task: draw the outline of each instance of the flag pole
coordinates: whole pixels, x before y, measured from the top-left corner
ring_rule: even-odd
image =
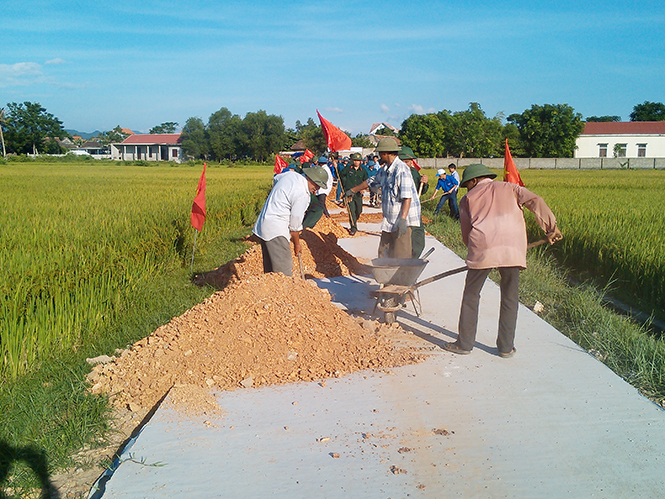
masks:
[[[195,236],[193,248],[193,252],[191,261],[190,272],[194,273],[193,272],[193,264],[196,246],[197,236],[199,231],[197,229],[193,229],[195,230]]]

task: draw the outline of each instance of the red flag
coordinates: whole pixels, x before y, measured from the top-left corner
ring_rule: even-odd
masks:
[[[503,181],[509,182],[520,185],[520,186],[524,187],[524,184],[521,179],[518,171],[516,167],[509,149],[508,142],[506,138],[505,147],[504,172]]]
[[[206,187],[205,172],[207,164],[204,162],[204,168],[197,187],[197,192],[193,202],[191,214],[191,226],[200,232],[202,230],[206,215],[205,206],[205,191]]]
[[[314,156],[314,153],[308,149],[306,149],[302,156],[300,158],[300,162],[302,163],[310,161]]]
[[[281,173],[282,170],[288,166],[287,162],[280,156],[276,154],[275,160],[274,173],[277,174]]]
[[[352,143],[351,138],[338,128],[328,121],[323,118],[317,110],[317,114],[320,120],[323,130],[324,136],[326,140],[327,144],[331,151],[350,150]]]

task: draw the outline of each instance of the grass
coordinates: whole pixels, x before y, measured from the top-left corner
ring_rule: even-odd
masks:
[[[94,445],[107,428],[108,406],[106,399],[87,394],[85,378],[90,368],[84,359],[102,354],[112,355],[114,350],[140,339],[211,294],[211,290],[191,284],[190,263],[194,230],[189,226],[189,214],[202,166],[173,168],[168,166],[145,167],[107,164],[25,162],[0,165],[0,183],[2,212],[0,262],[4,271],[0,281],[0,477],[9,473],[5,486],[38,486],[38,478],[26,464],[15,461],[22,455],[44,455],[50,471],[69,464],[71,453],[85,445]],[[194,272],[212,269],[242,253],[247,247],[242,238],[248,234],[269,189],[272,167],[217,168],[208,166],[207,175],[207,222],[198,238]]]

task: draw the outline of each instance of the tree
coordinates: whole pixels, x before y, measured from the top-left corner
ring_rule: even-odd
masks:
[[[573,157],[576,145],[576,140],[583,130],[584,126],[581,113],[575,113],[573,108],[565,103],[556,105],[546,104],[542,106],[534,105],[520,114],[514,114],[508,117],[508,121],[513,123],[517,126],[526,154],[533,157]]]
[[[8,113],[6,117],[6,137],[8,148],[18,154],[26,154],[31,152],[36,155],[45,146],[47,137],[49,140],[48,146],[60,152],[61,148],[55,138],[62,139],[70,135],[62,128],[62,122],[44,108],[38,103],[25,102],[21,104],[13,103],[8,104]]]
[[[4,108],[0,108],[0,140],[2,144],[2,153],[3,157],[6,157],[6,151],[4,139],[3,130],[6,121]]]
[[[420,157],[439,157],[444,155],[445,150],[444,143],[446,139],[446,131],[437,114],[430,114],[420,115],[414,114],[408,117],[401,125],[399,137],[403,144],[412,148],[415,154]]]
[[[296,123],[296,134],[298,135],[298,139],[303,139],[305,147],[319,156],[327,150],[327,143],[320,124],[316,124],[312,118],[310,117],[305,125],[302,125],[299,120]]]
[[[237,147],[239,127],[242,120],[238,115],[234,115],[225,106],[219,110],[212,114],[209,118],[206,130],[210,152],[216,160],[221,160],[225,158],[232,158],[238,156],[238,147]]]
[[[359,132],[356,136],[351,138],[352,142],[352,146],[357,147],[370,148],[374,148],[374,144],[370,141],[368,135]]]
[[[658,102],[659,103],[646,101],[642,104],[635,105],[630,115],[630,121],[665,121],[665,104]]]
[[[590,116],[586,118],[586,122],[618,122],[622,121],[620,116],[612,115],[606,115],[604,116]]]
[[[206,130],[205,125],[201,119],[197,117],[192,117],[187,120],[182,130],[181,139],[181,147],[185,156],[189,156],[198,159],[205,159],[209,152],[209,146],[206,135]]]
[[[247,113],[240,125],[237,143],[239,147],[239,156],[244,157],[249,157],[261,162],[265,161],[269,157],[280,150],[283,144],[285,131],[282,116],[268,115],[263,109],[255,113]]]
[[[125,140],[129,135],[123,131],[119,124],[113,129],[109,131],[102,132],[99,137],[101,142],[105,147],[112,143],[119,143]]]
[[[500,154],[503,127],[501,114],[490,119],[485,114],[479,103],[471,102],[467,111],[456,112],[451,117],[448,113],[443,117],[447,124],[447,152],[460,157],[492,157]]]
[[[171,134],[175,133],[178,126],[178,122],[165,122],[161,124],[150,129],[149,132],[151,134]]]

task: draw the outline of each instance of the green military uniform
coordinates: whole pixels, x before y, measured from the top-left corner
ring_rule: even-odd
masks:
[[[412,231],[412,258],[419,258],[425,246],[425,233],[421,216],[420,225],[416,227],[411,227]],[[416,168],[412,167],[410,170],[416,187],[419,188],[421,176]],[[424,184],[421,194],[425,194],[429,188],[429,184]]]
[[[357,170],[353,166],[353,159],[361,160],[360,154],[354,153],[350,162],[340,173],[343,188],[345,192],[354,187],[362,183],[369,178],[365,169],[360,166]],[[356,192],[352,197],[346,198],[347,205],[349,213],[350,231],[353,235],[357,230],[357,221],[362,212],[362,192]],[[359,158],[354,158],[356,154]]]

